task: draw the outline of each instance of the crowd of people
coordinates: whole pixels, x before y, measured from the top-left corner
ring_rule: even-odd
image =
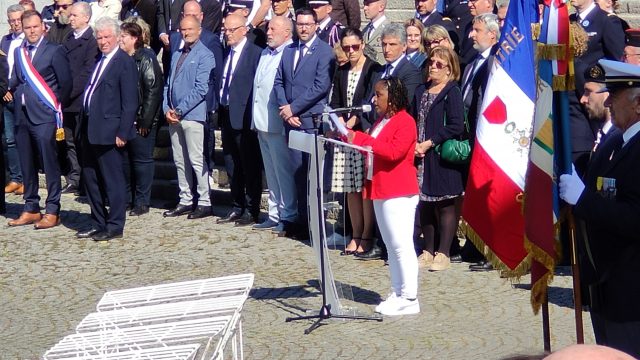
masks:
[[[418,313],[417,288],[418,267],[440,272],[461,259],[457,231],[469,163],[446,160],[441,154],[441,145],[449,140],[468,139],[472,148],[477,120],[508,7],[493,0],[415,0],[415,17],[396,24],[385,15],[387,0],[363,0],[365,27],[360,27],[360,4],[355,0],[310,0],[305,3],[288,0],[158,0],[107,0],[91,1],[57,0],[37,13],[31,0],[21,0],[6,9],[11,32],[2,38],[0,60],[0,86],[8,175],[5,193],[24,195],[24,211],[9,226],[33,225],[37,229],[47,229],[60,224],[60,196],[67,193],[87,196],[91,211],[91,226],[76,236],[101,241],[122,237],[127,216],[144,216],[149,210],[154,169],[153,151],[159,126],[168,125],[179,190],[176,206],[162,214],[167,217],[205,218],[213,213],[209,179],[214,162],[214,130],[221,129],[225,168],[230,178],[232,210],[215,222],[245,225],[295,238],[308,238],[307,195],[308,156],[287,146],[291,131],[313,132],[312,114],[322,113],[326,107],[349,108],[371,103],[376,107],[371,112],[345,111],[337,117],[349,131],[342,140],[371,148],[372,154],[337,146],[332,149],[331,190],[346,195],[348,241],[342,253],[366,260],[387,258],[391,273],[392,292],[376,311],[389,315]],[[600,134],[610,128],[610,116],[590,81],[594,66],[601,58],[640,64],[640,43],[637,32],[615,15],[616,1],[572,0],[571,21],[580,24],[588,36],[586,51],[575,57],[576,89],[570,93],[572,152],[578,175],[586,171],[594,146],[603,141]],[[478,272],[493,268],[473,246],[465,253],[479,262],[469,267]],[[42,210],[38,193],[38,170],[45,173],[48,193]],[[268,218],[259,218],[264,173],[268,190]]]

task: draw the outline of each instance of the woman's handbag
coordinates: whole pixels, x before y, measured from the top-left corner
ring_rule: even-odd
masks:
[[[444,160],[453,164],[465,164],[470,161],[471,153],[470,145],[468,140],[469,128],[466,111],[464,117],[464,122],[467,138],[463,140],[464,134],[458,139],[450,139],[436,146],[435,149],[436,153]],[[445,110],[444,120],[444,124],[446,127],[447,120]]]

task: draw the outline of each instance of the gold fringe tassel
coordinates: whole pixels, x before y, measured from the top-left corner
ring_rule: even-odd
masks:
[[[502,262],[498,256],[494,254],[490,248],[486,246],[484,242],[480,237],[463,218],[460,225],[462,231],[464,232],[467,237],[474,245],[486,258],[494,267],[495,269],[500,270],[502,276],[513,280],[517,280],[522,276],[528,273],[531,263],[530,256],[525,257],[515,269],[511,270],[507,265]]]
[[[565,44],[551,44],[537,43],[537,49],[539,58],[543,60],[564,60],[567,58],[566,53],[567,53],[567,49]]]

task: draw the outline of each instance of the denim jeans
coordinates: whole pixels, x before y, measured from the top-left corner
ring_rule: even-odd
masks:
[[[5,105],[4,110],[4,133],[7,150],[7,165],[9,173],[9,181],[20,183],[23,183],[23,181],[19,157],[19,153],[16,146],[15,136],[14,107],[14,103],[10,102]]]

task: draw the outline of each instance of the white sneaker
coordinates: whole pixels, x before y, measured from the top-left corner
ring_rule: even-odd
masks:
[[[391,303],[382,308],[379,312],[384,315],[391,316],[407,315],[416,314],[420,312],[419,302],[417,298],[412,300],[400,297],[395,297]]]
[[[382,301],[375,309],[375,312],[381,313],[383,308],[388,307],[394,300],[398,298],[395,292],[392,291],[387,297],[386,300]]]

